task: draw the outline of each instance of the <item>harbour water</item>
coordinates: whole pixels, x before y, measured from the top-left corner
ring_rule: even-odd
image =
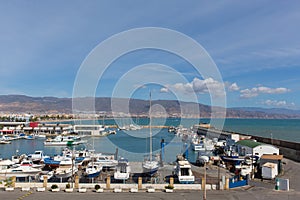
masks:
[[[142,161],[149,152],[149,129],[145,128],[140,130],[130,131],[118,131],[116,135],[110,135],[106,137],[87,137],[88,143],[84,145],[75,146],[74,149],[95,149],[96,152],[102,152],[115,153],[118,147],[118,156],[127,158],[130,161]],[[285,120],[281,119],[270,119],[266,120],[258,119],[226,119],[224,126],[224,130],[232,131],[252,135],[257,135],[265,137],[271,137],[284,140],[300,142],[300,119],[294,119]],[[167,129],[159,129],[155,128],[152,130],[153,134],[153,146],[154,154],[160,154],[160,145],[162,138],[167,144],[163,153],[164,154],[163,161],[168,162],[173,162],[175,159],[177,154],[184,152],[187,146],[183,143],[181,138],[169,133]],[[10,144],[4,145],[0,145],[0,157],[5,158],[9,158],[17,153],[20,154],[27,154],[32,153],[36,150],[43,150],[48,155],[60,154],[63,147],[44,147],[42,139],[36,139],[34,140],[15,140]],[[210,123],[209,119],[201,119],[200,121],[196,119],[184,119],[171,118],[167,119],[153,119],[153,126],[160,126],[164,125],[169,126],[176,126],[181,125],[184,127],[189,127],[200,122],[203,123]],[[140,125],[148,125],[150,119],[144,118],[140,118],[133,121]],[[97,121],[99,122],[96,123],[109,125],[116,124],[115,120],[110,119]],[[193,162],[196,156],[195,152],[188,148],[188,154],[189,160]],[[117,123],[120,125],[129,124],[131,123],[129,119],[118,119]],[[95,124],[95,122],[90,120],[82,120],[75,123],[90,124]],[[67,122],[72,124],[75,122]]]

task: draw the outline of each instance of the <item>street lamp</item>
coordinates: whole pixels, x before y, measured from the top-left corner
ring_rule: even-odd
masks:
[[[204,184],[203,182],[204,187],[203,198],[203,200],[206,200],[206,163],[204,160],[204,182],[203,180]]]

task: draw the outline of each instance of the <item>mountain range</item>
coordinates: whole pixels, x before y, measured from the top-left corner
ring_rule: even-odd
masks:
[[[91,97],[71,99],[73,98],[42,97],[33,97],[22,95],[0,95],[0,113],[23,113],[46,114],[57,114],[59,113],[72,114],[72,101],[76,102],[76,105],[80,105],[80,110],[84,112],[89,110],[91,106],[89,103],[92,99]],[[212,107],[204,104],[189,102],[181,102],[174,100],[152,100],[153,112],[158,116],[182,116],[183,113],[187,117],[199,117],[196,107],[200,109],[200,117],[205,118],[210,118]],[[111,115],[112,109],[114,113],[129,113],[132,115],[147,115],[149,110],[149,101],[145,100],[136,99],[114,98],[112,99],[108,97],[95,97],[95,112],[105,112]],[[265,108],[251,107],[240,107],[236,108],[226,108],[226,117],[231,118],[250,118],[273,119],[277,119],[300,118],[300,110],[281,109],[273,108],[269,109]],[[218,111],[224,111],[225,108],[217,107],[213,107]],[[113,109],[112,108],[112,103],[113,101]]]

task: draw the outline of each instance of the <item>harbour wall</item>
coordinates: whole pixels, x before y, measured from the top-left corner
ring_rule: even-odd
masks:
[[[286,158],[299,162],[300,162],[300,143],[289,141],[282,140],[270,138],[260,137],[262,136],[256,136],[240,133],[231,132],[223,131],[215,129],[210,129],[199,127],[197,133],[203,135],[208,135],[211,137],[215,137],[219,138],[224,139],[228,138],[231,134],[238,134],[243,137],[250,137],[250,138],[262,143],[274,145],[280,149],[280,154],[281,154]]]

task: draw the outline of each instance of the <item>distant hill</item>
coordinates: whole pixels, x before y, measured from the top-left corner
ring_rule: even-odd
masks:
[[[0,112],[13,113],[38,113],[42,114],[49,113],[72,113],[72,98],[42,97],[32,97],[21,95],[0,95]],[[200,116],[203,118],[209,118],[211,113],[211,106],[189,102],[179,102],[175,100],[153,100],[152,105],[161,105],[159,106],[155,106],[153,109],[157,116],[163,112],[169,116],[179,116],[181,112],[188,114],[185,116],[194,117],[198,117],[195,106],[198,106],[200,111]],[[251,108],[227,108],[227,118],[276,118],[280,119],[293,118],[300,118],[300,110],[279,109]],[[147,115],[149,108],[149,100],[129,99],[129,112],[133,115]],[[97,97],[95,101],[95,110],[98,112],[107,112],[108,114],[112,112],[111,103],[111,98],[105,97]],[[128,113],[126,109],[128,104],[128,99],[116,98],[113,99],[114,105],[113,112]],[[91,98],[78,98],[73,100],[79,103],[84,111],[85,107],[88,111],[89,104],[81,103],[91,100]],[[216,107],[219,110],[224,110],[224,108]]]

